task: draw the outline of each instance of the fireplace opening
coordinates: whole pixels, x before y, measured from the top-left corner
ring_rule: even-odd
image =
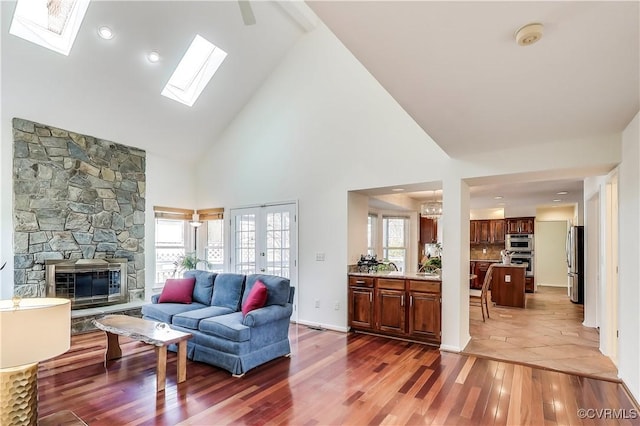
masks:
[[[54,260],[47,260],[46,267],[47,295],[51,297],[60,297],[70,299],[74,308],[94,307],[128,302],[127,294],[126,275],[127,259],[109,259]]]

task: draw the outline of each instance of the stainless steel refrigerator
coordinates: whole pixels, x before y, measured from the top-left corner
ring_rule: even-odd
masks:
[[[571,226],[568,233],[566,246],[568,273],[568,294],[571,301],[575,303],[584,304],[584,226]]]

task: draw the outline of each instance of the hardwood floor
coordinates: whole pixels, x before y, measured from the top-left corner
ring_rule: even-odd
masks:
[[[539,286],[536,293],[526,295],[526,309],[490,305],[490,318],[483,322],[480,307],[470,306],[470,330],[471,340],[464,350],[465,354],[483,356],[501,360],[523,363],[564,372],[587,375],[610,380],[618,380],[617,369],[611,360],[599,351],[599,334],[597,329],[583,326],[583,305],[575,304],[570,301],[564,288]]]
[[[637,419],[629,419],[637,412],[620,384],[502,362],[444,352],[428,346],[367,335],[320,331],[293,324],[290,329],[293,357],[276,360],[252,370],[238,380],[227,372],[205,364],[188,361],[187,381],[177,386],[175,377],[176,355],[169,352],[166,391],[155,393],[155,353],[152,347],[122,338],[123,359],[113,362],[106,371],[103,362],[106,339],[102,331],[73,336],[71,349],[61,356],[40,364],[39,377],[39,413],[41,417],[63,410],[71,410],[90,425],[213,425],[228,424],[339,425],[389,424],[474,425],[479,424],[524,425],[603,424],[600,419],[579,419],[578,409],[621,409],[618,420],[609,420],[607,424],[637,425]]]

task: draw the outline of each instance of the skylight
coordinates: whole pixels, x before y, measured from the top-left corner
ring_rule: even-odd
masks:
[[[197,34],[189,48],[178,65],[166,86],[161,93],[164,96],[182,103],[189,106],[192,106],[219,67],[227,56],[227,53]]]
[[[89,0],[18,0],[9,33],[64,55],[68,55],[72,47],[89,4]]]

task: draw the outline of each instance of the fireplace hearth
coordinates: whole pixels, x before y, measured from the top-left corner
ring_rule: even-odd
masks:
[[[110,258],[106,259],[53,260],[46,260],[46,271],[47,297],[70,298],[73,309],[103,306],[128,302],[127,279],[127,259]]]

